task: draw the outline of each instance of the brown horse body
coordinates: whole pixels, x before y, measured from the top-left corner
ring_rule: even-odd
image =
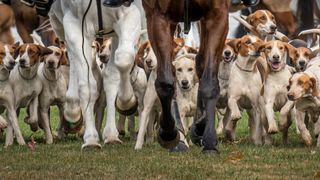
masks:
[[[35,8],[32,8],[20,2],[20,0],[11,0],[11,7],[14,13],[15,17],[16,27],[19,34],[21,38],[24,43],[33,43],[33,38],[29,35],[36,29],[45,21],[49,19],[46,17],[38,16],[36,12]],[[39,34],[45,46],[54,45],[56,37],[54,32],[51,30],[52,31],[40,32],[39,33]]]
[[[198,97],[198,106],[199,116],[193,127],[192,134],[193,140],[198,139],[204,147],[203,150],[206,152],[211,151],[216,152],[217,139],[215,129],[215,108],[219,93],[219,85],[217,77],[219,62],[228,29],[228,10],[229,2],[224,0],[189,0],[189,16],[191,21],[195,21],[200,20],[201,28],[201,43],[199,51],[196,58],[196,68],[200,83]],[[175,91],[173,70],[171,65],[173,58],[173,37],[177,23],[183,21],[184,13],[184,0],[144,0],[143,5],[146,13],[148,29],[148,34],[154,51],[157,57],[158,61],[157,79],[155,84],[158,95],[161,101],[163,111],[160,123],[160,128],[158,134],[158,140],[161,145],[166,148],[174,148],[179,142],[179,136],[178,129],[183,130],[179,125],[179,115],[174,98]]]
[[[11,28],[14,24],[14,14],[12,10],[8,5],[0,3],[0,42],[11,44],[15,43],[11,32]]]

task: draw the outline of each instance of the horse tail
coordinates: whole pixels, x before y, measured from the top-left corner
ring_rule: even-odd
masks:
[[[298,5],[297,12],[297,16],[299,23],[299,31],[305,30],[308,29],[314,28],[314,16],[313,18],[314,13],[313,8],[314,0],[298,0],[298,2],[297,7]]]

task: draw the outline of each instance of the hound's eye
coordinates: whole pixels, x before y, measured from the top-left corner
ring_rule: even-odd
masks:
[[[281,46],[281,47],[278,48],[281,50],[283,50],[285,48]]]
[[[178,72],[182,72],[182,68],[178,68],[177,70]]]
[[[105,45],[104,44],[101,48],[101,52],[102,51],[105,49]]]
[[[193,71],[193,68],[188,68],[189,73],[190,72]]]
[[[261,16],[260,19],[261,20],[265,20],[267,18],[265,16]]]
[[[111,45],[109,45],[109,51],[111,51]]]
[[[54,56],[58,56],[62,55],[58,52],[53,53],[56,55]]]
[[[28,52],[30,55],[34,54],[36,52],[30,49]]]
[[[290,89],[290,85],[289,85],[286,87],[289,92]]]
[[[270,50],[273,48],[270,46],[269,46],[265,49]]]
[[[248,40],[244,43],[249,44],[251,44],[251,42],[252,41]]]

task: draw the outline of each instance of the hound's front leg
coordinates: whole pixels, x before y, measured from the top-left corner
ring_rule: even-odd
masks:
[[[232,121],[239,120],[241,117],[241,113],[237,103],[240,98],[240,96],[237,96],[231,95],[228,100],[228,106],[230,110],[230,118]]]
[[[6,145],[8,145],[10,144],[10,140],[9,139],[13,139],[13,136],[12,138],[9,136],[12,136],[12,132],[8,132],[13,130],[11,130],[12,127],[14,132],[17,139],[18,144],[21,145],[25,145],[25,142],[20,129],[18,122],[18,120],[16,112],[13,106],[13,99],[11,106],[10,104],[6,106],[7,112],[7,116],[9,120],[10,127],[7,134],[8,137],[8,143],[6,138]],[[13,97],[15,96],[10,96]]]
[[[137,150],[141,149],[144,142],[144,139],[147,126],[149,122],[150,117],[150,113],[153,109],[154,104],[157,99],[157,95],[153,85],[146,90],[145,97],[143,100],[143,109],[140,116],[138,117],[140,118],[138,135],[135,147],[136,151]]]
[[[304,120],[305,116],[305,112],[304,112],[297,110],[296,111],[297,124],[300,131],[301,136],[306,145],[309,146],[312,144],[312,138],[309,131],[306,126]]]
[[[38,125],[38,108],[39,104],[38,100],[38,96],[36,96],[30,103],[28,107],[27,106],[28,110],[28,114],[29,113],[27,117],[25,118],[25,122],[29,124],[30,124],[31,130],[34,131],[34,132],[38,130],[39,126]]]
[[[280,113],[280,121],[279,125],[281,132],[282,130],[283,138],[283,143],[286,144],[288,143],[288,131],[290,126],[292,122],[291,119],[292,117],[291,112],[294,111],[293,106],[294,108],[294,102],[288,100],[285,105],[281,108]],[[293,117],[294,119],[294,116]]]
[[[40,120],[43,127],[45,134],[46,143],[48,144],[52,144],[53,142],[53,137],[51,131],[49,116],[48,115],[49,107],[42,107],[38,109],[40,110],[39,111],[40,117],[39,122]]]
[[[265,112],[268,122],[268,128],[267,132],[270,134],[273,134],[278,132],[278,127],[276,122],[274,118],[274,111],[273,109],[276,96],[275,94],[266,94],[266,97],[264,98],[265,104],[264,108]]]

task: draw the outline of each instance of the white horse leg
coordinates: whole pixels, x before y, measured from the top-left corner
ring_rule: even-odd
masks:
[[[67,94],[68,99],[79,99],[75,96],[79,94],[80,100],[80,105],[85,123],[84,143],[82,148],[89,147],[101,147],[99,143],[99,136],[95,126],[94,109],[94,105],[98,96],[97,88],[97,84],[92,72],[91,42],[93,42],[94,37],[89,37],[84,34],[84,48],[82,49],[82,39],[78,36],[82,34],[81,29],[81,24],[78,18],[74,16],[70,13],[65,15],[63,22],[65,31],[66,39],[68,45],[67,48],[70,55],[70,69],[72,69],[74,74],[70,78],[70,85],[73,87],[69,87]],[[76,85],[76,80],[74,76],[76,74],[78,78],[78,88]],[[87,62],[82,54],[82,50],[83,50],[87,59]]]
[[[131,10],[124,16],[119,19],[114,25],[114,29],[118,36],[119,40],[118,48],[115,53],[114,63],[118,70],[120,74],[120,78],[119,87],[117,94],[116,105],[120,111],[125,112],[124,115],[130,115],[137,107],[137,99],[134,93],[133,88],[130,81],[130,73],[134,65],[134,61],[135,51],[134,49],[135,43],[138,39],[140,35],[141,29],[141,20],[140,13],[137,7],[131,6]]]

